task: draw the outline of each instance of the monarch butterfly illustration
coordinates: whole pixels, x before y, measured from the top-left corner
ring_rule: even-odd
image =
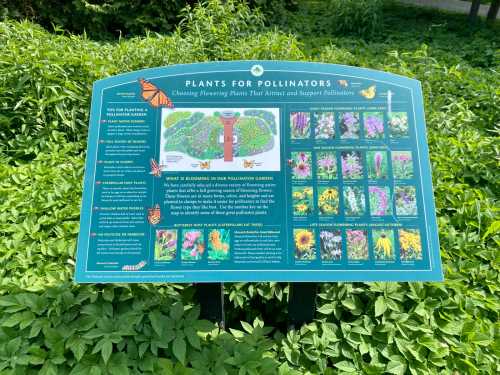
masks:
[[[255,161],[253,160],[244,160],[243,166],[245,167],[243,168],[253,168],[255,165]]]
[[[141,86],[141,95],[144,100],[148,102],[152,106],[156,108],[158,107],[165,106],[173,109],[173,103],[165,93],[156,86],[148,81],[144,79],[140,79],[139,82]]]
[[[162,168],[166,166],[162,165],[159,165],[156,161],[154,158],[150,159],[151,172],[149,173],[156,177],[161,177]]]
[[[368,99],[372,99],[375,97],[376,93],[376,87],[374,84],[366,89],[360,91],[359,94],[365,98]]]
[[[348,87],[348,81],[346,80],[339,80],[337,81],[339,85],[345,88]]]
[[[149,223],[152,225],[156,225],[160,222],[161,216],[161,212],[160,207],[157,203],[153,208],[148,208],[148,214],[147,218]]]
[[[134,265],[124,265],[122,268],[123,271],[137,271],[143,268],[147,263],[147,262],[143,260],[144,261],[140,261],[138,264]]]
[[[210,161],[200,161],[200,169],[208,169],[206,170],[210,169]]]

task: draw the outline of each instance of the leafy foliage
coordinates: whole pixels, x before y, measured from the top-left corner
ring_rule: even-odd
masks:
[[[214,0],[186,12],[181,29],[168,36],[154,35],[111,42],[93,42],[81,36],[52,35],[33,23],[5,21],[0,26],[0,374],[240,374],[364,373],[368,374],[499,373],[499,284],[498,156],[499,91],[498,32],[482,28],[463,31],[463,18],[394,7],[384,15],[384,38],[373,35],[368,39],[337,35],[314,21],[319,14],[313,9],[301,7],[285,31],[265,29],[262,16],[237,2],[227,2],[229,9]],[[286,304],[289,287],[280,283],[239,283],[226,285],[228,331],[221,331],[214,325],[198,319],[198,308],[191,285],[77,285],[72,282],[91,87],[93,80],[136,69],[185,62],[249,58],[309,60],[364,66],[410,76],[422,80],[441,245],[446,281],[442,283],[355,283],[321,284],[316,321],[286,333]]]

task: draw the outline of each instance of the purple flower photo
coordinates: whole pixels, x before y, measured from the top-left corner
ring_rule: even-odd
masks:
[[[341,139],[358,139],[360,136],[359,113],[355,112],[344,112],[340,114],[340,123]]]
[[[292,179],[310,179],[312,176],[312,161],[311,152],[291,152],[291,158],[289,164],[292,169]]]
[[[371,216],[383,216],[392,215],[392,200],[389,187],[369,186],[368,189],[369,193],[370,211]]]
[[[384,128],[383,113],[379,112],[365,112],[364,115],[364,125],[365,137],[368,139],[380,139],[384,137]]]
[[[309,112],[292,112],[290,115],[291,137],[293,139],[305,139],[310,137],[311,125],[311,118]]]
[[[362,157],[361,152],[357,151],[346,151],[341,153],[342,175],[345,179],[359,179],[363,178],[363,168]]]

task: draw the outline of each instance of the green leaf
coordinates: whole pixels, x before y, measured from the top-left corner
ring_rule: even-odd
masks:
[[[148,314],[148,316],[151,322],[152,326],[154,330],[158,336],[161,336],[163,330],[163,326],[165,323],[164,317],[160,312],[159,310],[154,310]]]
[[[200,343],[200,339],[197,334],[196,330],[192,327],[186,327],[184,330],[184,332],[188,341],[190,345],[197,349],[201,349]]]
[[[387,365],[386,368],[386,372],[392,374],[400,375],[404,375],[407,367],[405,363],[401,362],[394,361],[390,361]]]
[[[186,347],[186,343],[184,339],[179,337],[176,337],[173,342],[172,350],[175,357],[183,364],[185,363]]]
[[[385,302],[385,298],[382,296],[378,296],[375,302],[375,315],[376,317],[381,315],[387,310],[387,306]]]
[[[184,307],[182,303],[178,302],[171,306],[170,313],[170,317],[175,321],[179,321],[184,313]]]
[[[348,373],[354,372],[356,371],[356,367],[354,366],[352,362],[346,361],[340,361],[342,362],[335,363],[334,366],[341,370],[345,372],[350,372]]]
[[[80,361],[84,354],[86,350],[87,345],[87,341],[75,335],[75,336],[70,337],[65,344],[66,348],[69,348],[73,353],[77,361]]]

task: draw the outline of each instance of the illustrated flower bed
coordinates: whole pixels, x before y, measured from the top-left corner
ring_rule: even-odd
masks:
[[[203,232],[202,230],[194,230],[188,229],[182,231],[181,254],[181,260],[198,260],[202,259],[203,254],[205,250],[205,244]]]
[[[316,160],[317,167],[317,179],[324,179],[329,180],[337,178],[337,162],[335,152],[317,152],[317,162]]]
[[[420,233],[418,229],[400,229],[399,232],[400,256],[402,261],[422,260],[422,250]]]
[[[379,112],[365,112],[364,115],[364,122],[363,120],[365,134],[365,138],[370,139],[380,139],[384,137],[384,126],[383,113]]]
[[[334,215],[338,214],[339,208],[339,196],[338,189],[334,187],[318,187],[318,201],[319,215]]]
[[[349,260],[368,260],[368,245],[367,230],[346,230],[347,240],[347,255]]]
[[[310,215],[313,211],[313,188],[309,186],[310,187],[293,187],[292,190],[293,210],[293,214],[299,216],[303,216]]]
[[[298,228],[293,231],[294,236],[295,252],[295,260],[312,260],[316,259],[316,252],[315,254],[316,247],[314,231],[313,229],[306,229]]]
[[[208,260],[226,260],[230,259],[230,233],[229,229],[214,229],[209,232],[208,249]]]
[[[333,112],[314,112],[314,118],[316,123],[315,128],[315,139],[331,139],[335,138],[335,117]]]
[[[370,179],[388,179],[388,166],[387,151],[367,151],[366,156],[366,161],[368,177]]]
[[[157,261],[171,261],[176,259],[177,245],[177,230],[167,230],[156,230],[156,237],[154,255],[154,259]]]
[[[291,159],[289,162],[290,166],[292,169],[292,179],[310,179],[312,176],[312,161],[311,152],[291,152]]]
[[[337,261],[341,259],[342,253],[342,238],[340,230],[320,230],[320,252],[322,260],[333,260]]]

